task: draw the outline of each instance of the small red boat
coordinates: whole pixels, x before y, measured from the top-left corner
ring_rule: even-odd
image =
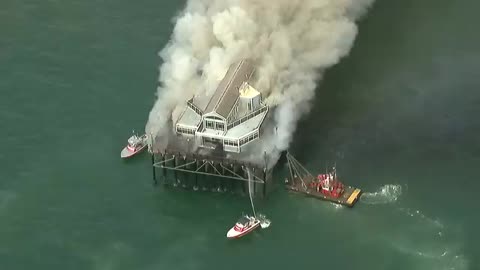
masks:
[[[138,135],[134,134],[128,139],[126,146],[122,149],[121,154],[121,158],[127,158],[132,156],[142,151],[147,145],[147,135],[145,134],[141,136],[136,136]]]
[[[244,216],[243,216],[236,222],[235,226],[230,229],[227,233],[227,238],[239,238],[251,232],[255,229],[260,225],[260,220],[255,217],[246,215]]]

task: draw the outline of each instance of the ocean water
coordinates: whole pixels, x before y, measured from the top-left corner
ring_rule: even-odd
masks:
[[[349,56],[329,71],[318,87],[312,110],[299,124],[290,152],[313,172],[323,170],[326,164],[336,163],[339,174],[346,183],[360,187],[366,192],[354,209],[348,209],[324,202],[287,193],[280,187],[287,170],[281,163],[277,168],[275,188],[267,199],[256,199],[256,210],[267,215],[273,223],[268,229],[257,231],[238,241],[227,241],[225,234],[242,212],[250,211],[249,197],[220,193],[187,191],[152,185],[151,164],[147,154],[126,161],[120,160],[119,153],[133,129],[142,131],[154,100],[160,60],[156,53],[167,43],[173,27],[173,18],[182,8],[183,3],[174,1],[34,1],[7,1],[0,8],[0,122],[2,143],[0,181],[0,269],[245,269],[309,269],[313,268],[360,269],[420,269],[425,270],[462,269],[480,269],[479,255],[478,168],[480,161],[480,37],[477,32],[479,2],[471,0],[378,1],[360,24],[359,35]]]

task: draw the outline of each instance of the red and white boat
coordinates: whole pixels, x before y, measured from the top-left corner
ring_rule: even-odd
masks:
[[[259,226],[261,222],[260,220],[253,216],[252,216],[244,215],[246,216],[242,216],[236,223],[235,226],[230,229],[227,233],[227,238],[239,238],[251,232]]]
[[[132,156],[142,151],[147,145],[147,135],[145,134],[141,136],[136,136],[138,135],[134,134],[128,139],[126,146],[122,149],[121,154],[121,158],[127,158]]]
[[[344,193],[345,189],[345,188],[344,184],[339,181],[336,176],[336,171],[334,167],[333,173],[320,174],[317,176],[318,182],[316,183],[314,182],[316,185],[317,192],[319,192],[325,195],[325,196],[329,196],[334,198],[338,198]]]

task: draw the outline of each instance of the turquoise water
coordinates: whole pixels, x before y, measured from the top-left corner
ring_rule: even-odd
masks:
[[[240,241],[227,241],[225,234],[242,212],[249,210],[248,197],[216,193],[185,191],[152,185],[151,165],[147,154],[125,162],[119,159],[119,153],[132,129],[142,130],[154,101],[159,62],[157,53],[168,41],[173,26],[172,19],[182,8],[182,3],[162,1],[90,1],[82,2],[38,1],[6,1],[0,11],[0,92],[0,123],[3,133],[2,169],[0,175],[0,269],[243,269],[247,267],[273,269],[337,268],[342,269],[478,269],[478,251],[477,169],[480,159],[479,119],[480,109],[480,37],[475,29],[479,4],[473,1],[378,1],[360,26],[360,34],[350,55],[327,73],[317,92],[313,110],[299,124],[291,152],[312,171],[323,170],[325,163],[336,161],[339,173],[348,183],[363,188],[367,193],[353,210],[284,192],[280,186],[286,169],[279,166],[276,188],[266,200],[256,200],[256,210],[265,213],[273,222],[269,229],[256,231]]]

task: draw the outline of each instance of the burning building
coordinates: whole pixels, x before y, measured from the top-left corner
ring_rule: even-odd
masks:
[[[196,96],[186,102],[185,108],[175,125],[175,133],[189,139],[193,139],[198,147],[213,149],[221,145],[224,151],[239,153],[244,149],[246,145],[260,137],[260,128],[268,112],[268,106],[262,103],[262,94],[249,84],[255,69],[252,63],[248,60],[244,59],[231,65],[216,89],[212,96],[208,96],[204,94]]]

